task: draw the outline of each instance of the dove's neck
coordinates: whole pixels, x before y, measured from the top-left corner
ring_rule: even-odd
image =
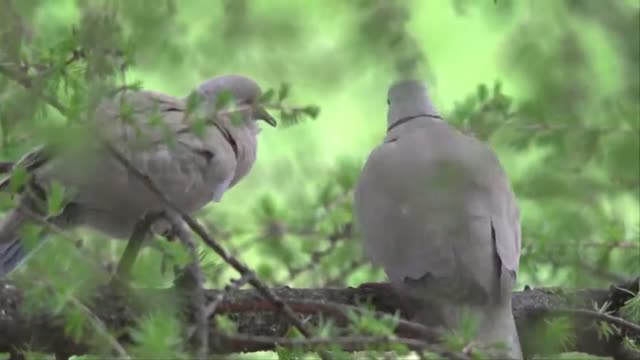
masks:
[[[248,120],[239,124],[234,124],[227,120],[225,120],[222,125],[226,128],[237,147],[237,160],[235,174],[230,186],[234,185],[241,179],[248,174],[256,160],[257,154],[257,135],[259,130],[254,120]]]
[[[389,105],[388,116],[388,129],[400,126],[405,123],[419,121],[422,119],[427,119],[435,121],[442,121],[439,113],[435,107],[431,99],[425,86],[420,82],[411,80],[397,83],[390,87],[388,94]]]
[[[404,130],[410,132],[415,129],[424,127],[430,123],[434,122],[439,123],[443,121],[441,117],[437,115],[425,114],[421,114],[417,115],[401,118],[390,125],[387,129],[387,133],[389,133],[395,129],[400,127],[404,125]],[[412,122],[418,122],[415,124],[409,124]]]

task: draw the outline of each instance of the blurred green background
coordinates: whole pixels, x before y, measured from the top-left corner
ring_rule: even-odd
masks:
[[[285,82],[292,85],[291,102],[321,106],[320,118],[296,126],[265,129],[260,136],[258,161],[250,175],[226,195],[222,203],[211,206],[209,219],[221,227],[250,229],[266,200],[284,212],[277,220],[286,223],[322,208],[319,194],[343,175],[349,187],[370,150],[383,138],[386,124],[386,89],[398,75],[395,69],[401,55],[409,51],[422,58],[419,74],[428,84],[435,102],[452,123],[491,143],[506,168],[521,202],[524,227],[524,244],[521,283],[558,284],[587,275],[572,264],[581,259],[594,260],[587,266],[630,274],[639,271],[638,225],[640,216],[638,204],[638,1],[464,1],[334,1],[294,2],[285,0],[223,1],[98,1],[15,2],[13,10],[22,16],[21,24],[7,10],[4,27],[23,29],[20,36],[5,30],[5,51],[10,59],[13,42],[19,57],[41,57],[49,50],[53,59],[60,47],[69,46],[71,28],[86,36],[76,41],[97,47],[121,44],[132,61],[126,81],[141,80],[143,87],[182,97],[208,77],[226,73],[239,73],[254,77],[267,89]],[[8,100],[21,95],[15,85],[2,78],[4,100],[1,105],[5,123],[26,123],[22,131],[33,135],[34,113],[24,110],[24,103]],[[14,158],[41,139],[25,144],[17,126],[14,132],[5,131],[5,155]],[[106,20],[86,20],[106,7],[114,13],[120,30],[114,31]],[[479,99],[481,84],[491,92],[496,81],[502,85],[498,98]],[[57,115],[50,111],[36,123],[50,125]],[[248,253],[243,259],[250,263],[261,261]],[[395,37],[404,38],[400,46],[390,45]],[[632,246],[621,252],[614,242]]]
[[[339,234],[351,221],[350,193],[359,170],[371,149],[383,139],[386,126],[386,93],[388,85],[400,76],[398,68],[407,58],[420,59],[415,71],[427,82],[436,105],[454,126],[492,144],[512,181],[522,209],[523,245],[519,286],[597,286],[640,274],[640,102],[640,5],[637,0],[455,0],[371,1],[209,0],[51,1],[10,1],[0,16],[2,63],[62,63],[73,47],[122,49],[129,64],[125,81],[141,81],[143,87],[181,97],[210,76],[236,72],[256,78],[265,88],[277,88],[282,82],[292,84],[290,103],[320,105],[320,117],[290,127],[267,128],[260,134],[258,162],[249,176],[225,195],[221,203],[208,206],[200,216],[223,242],[270,283],[300,286],[344,286],[385,279],[380,271],[369,267],[361,257],[357,233]],[[51,127],[64,128],[60,116],[0,74],[0,114],[2,122],[3,158],[14,160],[31,147],[45,141]],[[46,91],[71,104],[84,91],[92,76],[91,59],[41,84]],[[147,250],[135,269],[139,281],[162,285],[172,278],[157,271],[161,258],[155,250]],[[35,256],[60,267],[60,280],[87,275],[72,271],[58,249],[64,242],[56,241],[49,256]],[[124,243],[98,241],[84,244],[98,258],[116,258]],[[205,258],[213,270],[209,285],[222,286],[233,274],[211,253]],[[103,238],[89,232],[79,233],[86,238]],[[64,77],[76,79],[65,86]]]

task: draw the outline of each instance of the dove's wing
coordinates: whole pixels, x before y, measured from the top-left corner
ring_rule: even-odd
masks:
[[[471,138],[466,137],[442,122],[423,130],[402,135],[380,146],[372,152],[362,172],[355,194],[356,214],[364,235],[365,249],[374,262],[383,266],[392,280],[401,283],[407,278],[418,279],[426,275],[445,278],[458,274],[466,274],[465,285],[469,282],[479,286],[488,294],[494,286],[492,266],[494,257],[499,256],[506,269],[516,272],[519,255],[519,220],[514,216],[515,200],[502,169],[490,149]]]
[[[235,172],[235,155],[230,143],[216,126],[207,126],[198,134],[193,131],[182,100],[150,91],[127,91],[100,103],[93,119],[99,136],[106,140],[137,169],[141,172],[175,204],[188,213],[197,210],[213,200],[220,199],[232,180]],[[71,152],[37,172],[36,176],[46,182],[56,180],[73,189],[73,204],[83,209],[80,213],[81,222],[115,237],[127,237],[136,221],[149,211],[162,211],[165,205],[148,187],[146,183],[135,176],[97,141],[83,145],[84,152]]]

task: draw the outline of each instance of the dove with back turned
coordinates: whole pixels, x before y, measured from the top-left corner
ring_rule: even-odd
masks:
[[[489,146],[458,131],[443,120],[433,105],[423,84],[417,81],[408,80],[394,83],[388,90],[388,129],[384,142],[371,152],[360,175],[354,194],[355,218],[363,236],[365,252],[372,262],[383,267],[393,286],[402,294],[419,299],[420,309],[416,309],[414,319],[428,326],[438,326],[457,330],[467,318],[477,326],[475,342],[487,346],[506,347],[510,358],[521,359],[522,355],[511,307],[511,298],[519,263],[521,237],[519,208],[507,177],[498,159]]]
[[[187,109],[188,98],[180,99],[150,91],[123,91],[100,102],[88,123],[138,170],[145,175],[174,204],[187,213],[192,213],[212,201],[219,202],[224,193],[249,173],[256,159],[258,127],[255,121],[264,120],[274,127],[277,123],[259,103],[261,89],[254,80],[238,75],[227,75],[213,78],[201,84],[191,94],[197,105],[193,110]],[[52,183],[59,182],[69,196],[61,213],[49,220],[62,228],[87,226],[115,238],[128,238],[139,220],[149,213],[165,211],[163,202],[139,179],[131,174],[96,137],[69,146],[43,147],[27,155],[18,163],[29,172],[30,178],[19,198],[17,207],[9,211],[0,222],[0,276],[9,272],[22,262],[27,252],[19,238],[19,229],[31,220],[28,211],[44,215],[41,204],[46,202]],[[224,91],[229,94],[230,102],[223,104],[218,100]],[[10,179],[5,179],[0,187],[6,187]]]

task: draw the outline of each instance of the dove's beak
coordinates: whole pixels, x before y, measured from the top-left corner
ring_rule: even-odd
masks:
[[[263,120],[273,127],[276,127],[277,125],[276,119],[272,117],[263,106],[256,106],[254,114],[254,118],[257,120]]]

